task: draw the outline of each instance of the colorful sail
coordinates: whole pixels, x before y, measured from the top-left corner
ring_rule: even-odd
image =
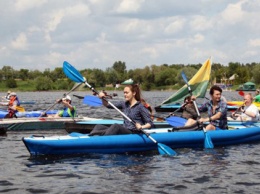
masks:
[[[209,57],[209,59],[205,61],[201,68],[199,70],[192,78],[189,82],[188,82],[191,88],[192,92],[192,94],[198,98],[204,98],[207,90],[208,85],[210,80],[211,66],[211,60]],[[170,106],[177,103],[183,103],[184,98],[190,94],[186,84],[184,86],[166,100],[161,104],[161,107],[168,106]]]

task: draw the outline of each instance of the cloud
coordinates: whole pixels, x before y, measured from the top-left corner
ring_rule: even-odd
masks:
[[[34,8],[39,7],[48,2],[47,1],[47,0],[34,1],[28,0],[16,0],[15,4],[14,5],[15,9],[18,11],[26,11]]]
[[[259,47],[260,45],[260,38],[256,39],[251,39],[248,41],[248,45],[254,47]]]
[[[132,1],[127,0],[123,0],[116,9],[115,11],[118,13],[135,13],[139,11],[141,7],[143,2],[145,1],[143,0],[130,0]]]
[[[98,68],[105,69],[112,66],[114,62],[120,60],[126,62],[127,68],[142,67],[151,64],[159,65],[165,63],[171,64],[178,63],[187,64],[204,62],[209,56],[213,56],[214,62],[227,64],[231,61],[237,61],[242,63],[259,62],[260,58],[258,50],[260,37],[259,33],[260,28],[258,24],[260,1],[256,0],[231,0],[211,1],[199,0],[195,3],[191,0],[183,1],[171,0],[112,0],[106,1],[94,0],[84,1],[80,0],[68,1],[54,1],[48,0],[38,1],[16,0],[0,1],[0,5],[3,9],[0,13],[0,37],[0,60],[2,65],[10,64],[14,67],[33,69],[37,67],[41,70],[47,68],[51,69],[62,66],[63,61],[67,60],[76,65],[78,69],[89,68]]]
[[[15,49],[19,50],[23,50],[27,49],[28,45],[27,44],[27,38],[25,34],[23,33],[21,33],[15,38],[16,39],[11,42],[11,46]]]

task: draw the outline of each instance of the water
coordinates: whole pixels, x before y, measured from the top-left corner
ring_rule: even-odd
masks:
[[[81,156],[67,157],[49,157],[31,158],[20,138],[34,134],[42,134],[49,136],[58,134],[62,135],[66,134],[65,130],[57,130],[59,131],[8,132],[7,136],[0,136],[0,193],[7,193],[96,193],[258,193],[260,188],[260,149],[259,144],[247,144],[225,147],[219,147],[212,150],[196,149],[175,149],[179,156],[173,157],[161,156],[155,151],[150,153],[128,154],[112,154],[108,155],[100,154],[93,154]],[[58,99],[62,96],[63,92],[24,92],[18,93],[21,100],[33,100],[37,101],[37,105],[25,105],[26,110],[36,110],[40,109],[45,110],[54,104],[54,99]],[[77,107],[79,113],[85,116],[96,117],[121,117],[116,111],[107,110],[103,107],[90,108],[86,105],[82,105],[82,101],[73,96],[73,102]],[[152,105],[157,105],[173,93],[171,92],[145,92],[144,95]],[[241,97],[235,92],[223,92],[228,100],[241,100]],[[76,92],[75,94],[83,96],[92,93],[88,92]],[[55,108],[60,108],[58,104]]]

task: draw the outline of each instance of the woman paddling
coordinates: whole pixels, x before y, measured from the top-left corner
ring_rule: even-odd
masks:
[[[129,117],[134,123],[131,122],[124,118],[124,122],[123,125],[115,124],[114,124],[109,127],[102,125],[96,125],[89,135],[91,136],[94,135],[109,135],[124,134],[141,133],[140,129],[148,129],[154,127],[154,125],[151,116],[148,109],[143,105],[141,96],[141,92],[139,87],[136,83],[131,85],[126,85],[124,89],[124,95],[125,101],[123,101],[115,102],[114,104],[117,108],[122,109],[123,113]],[[100,91],[99,96],[102,100],[103,105],[107,107],[108,108],[113,108],[113,107],[109,105],[107,101],[103,100],[103,97],[105,97],[105,93],[101,92]]]

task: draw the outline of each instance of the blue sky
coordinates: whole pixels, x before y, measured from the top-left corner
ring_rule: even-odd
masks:
[[[42,70],[48,68],[52,70],[56,67],[62,67],[63,61],[68,61],[78,69],[95,68],[105,69],[112,66],[115,61],[125,61],[127,69],[140,68],[151,65],[172,64],[187,64],[202,63],[211,56],[214,62],[226,65],[230,62],[238,62],[243,63],[260,62],[260,25],[258,25],[260,16],[260,0],[187,0],[183,1],[171,0],[63,0],[56,1],[45,0],[0,0],[0,69],[6,64],[18,70],[22,68],[33,70],[37,69]]]

